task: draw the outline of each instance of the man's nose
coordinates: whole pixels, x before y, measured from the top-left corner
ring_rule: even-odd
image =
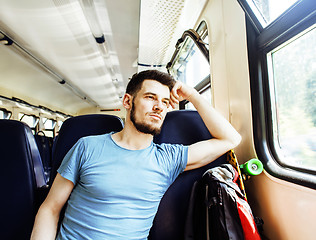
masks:
[[[159,112],[163,111],[163,106],[162,102],[158,101],[157,101],[153,107],[154,112],[155,111],[159,111]]]

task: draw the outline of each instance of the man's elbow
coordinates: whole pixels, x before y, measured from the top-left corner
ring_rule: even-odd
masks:
[[[231,142],[230,140],[232,147],[231,145],[231,149],[232,149],[238,146],[240,143],[242,139],[242,137],[237,131],[235,135],[234,133],[234,135],[231,139]]]

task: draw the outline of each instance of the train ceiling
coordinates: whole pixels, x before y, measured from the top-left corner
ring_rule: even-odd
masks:
[[[16,97],[34,104],[40,103],[51,109],[74,115],[89,109],[98,109],[103,110],[121,108],[121,100],[128,80],[135,72],[153,68],[165,71],[165,66],[171,58],[177,40],[185,29],[194,27],[197,19],[206,0],[69,0],[53,0],[49,1],[35,0],[22,1],[18,0],[0,0],[0,49],[0,95],[11,98]]]

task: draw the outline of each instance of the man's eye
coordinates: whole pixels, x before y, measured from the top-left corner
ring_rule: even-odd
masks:
[[[167,106],[169,106],[169,101],[163,101],[163,104]]]

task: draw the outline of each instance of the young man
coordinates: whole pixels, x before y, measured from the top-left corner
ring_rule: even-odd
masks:
[[[127,111],[126,122],[122,131],[98,136],[91,136],[80,139],[65,157],[48,196],[42,205],[37,215],[31,239],[55,239],[58,220],[61,209],[68,200],[67,209],[57,239],[147,239],[150,229],[160,201],[164,193],[182,171],[194,169],[207,164],[239,144],[241,138],[234,128],[201,97],[196,90],[180,82],[176,82],[167,74],[153,70],[148,70],[134,75],[128,85],[123,100],[123,105]],[[185,99],[190,101],[195,107],[201,116],[208,129],[214,138],[187,146],[172,144],[164,144],[158,145],[153,143],[153,135],[158,134],[170,104],[173,108],[180,101]]]

